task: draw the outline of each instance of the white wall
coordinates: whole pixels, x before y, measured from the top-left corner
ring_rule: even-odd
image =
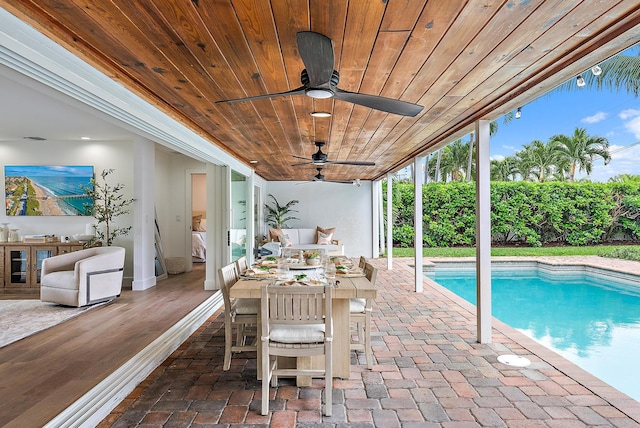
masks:
[[[107,177],[108,184],[123,183],[124,187],[123,194],[125,198],[133,198],[133,143],[129,141],[101,142],[55,141],[42,141],[22,140],[18,142],[0,142],[1,176],[4,184],[4,165],[93,165],[96,179],[101,180],[100,174],[105,169],[113,168],[114,172]],[[95,218],[84,216],[6,216],[5,210],[0,210],[0,223],[7,222],[19,229],[20,235],[37,234],[71,235],[85,232],[86,223],[95,223]],[[129,236],[118,238],[113,244],[127,248],[127,259],[125,265],[125,276],[131,277],[132,273],[133,247],[133,238],[131,233]],[[126,226],[134,224],[132,213],[117,218],[116,226]]]
[[[300,202],[292,207],[300,212],[292,214],[301,220],[287,222],[288,227],[295,228],[336,227],[334,238],[342,241],[345,247],[345,255],[352,257],[358,257],[362,255],[371,258],[373,245],[372,238],[372,186],[370,181],[362,181],[360,187],[347,184],[316,182],[266,182],[266,194],[273,194],[280,204],[284,205],[292,199]],[[265,203],[272,205],[272,198],[266,197]]]

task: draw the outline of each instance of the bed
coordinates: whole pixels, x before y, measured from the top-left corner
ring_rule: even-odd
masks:
[[[193,215],[192,220],[192,261],[195,263],[204,263],[206,260],[206,217],[205,219],[201,213],[197,215]]]
[[[194,263],[204,263],[206,259],[206,232],[196,231],[192,231],[192,259]]]

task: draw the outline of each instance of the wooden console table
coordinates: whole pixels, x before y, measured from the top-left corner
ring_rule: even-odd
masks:
[[[62,243],[64,242],[42,243],[2,242],[0,245],[0,293],[7,294],[31,294],[39,292],[42,261],[47,258],[56,255],[76,251],[83,249],[83,244],[76,242]]]

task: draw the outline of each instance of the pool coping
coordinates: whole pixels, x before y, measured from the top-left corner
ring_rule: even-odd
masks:
[[[525,353],[511,350],[499,343],[493,343],[489,345],[497,352],[511,352],[531,359],[533,364],[537,359],[550,365],[554,368],[577,382],[640,424],[640,403],[634,399],[568,360],[559,354],[492,316],[492,328],[499,332],[522,347],[537,358],[532,358]],[[569,265],[575,267],[603,269],[614,271],[618,273],[640,276],[640,262],[605,258],[597,256],[585,256],[529,257],[491,257],[492,262],[496,261],[505,262],[536,262],[556,266],[564,266]],[[476,314],[476,307],[451,291],[437,283],[432,279],[423,275],[424,286],[429,286],[472,314]],[[475,262],[475,257],[463,257],[459,258],[445,257],[429,257],[423,259],[423,267],[432,266],[439,262],[464,263]]]

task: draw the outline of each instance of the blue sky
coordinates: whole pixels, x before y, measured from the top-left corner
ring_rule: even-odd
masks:
[[[570,91],[553,91],[522,107],[522,117],[504,125],[502,118],[498,120],[498,132],[491,139],[491,158],[500,159],[514,154],[535,139],[547,142],[551,136],[558,134],[572,135],[576,127],[585,128],[589,135],[606,137],[609,141],[612,160],[606,167],[601,159],[594,163],[591,180],[605,182],[611,177],[623,173],[640,175],[640,144],[632,145],[640,141],[640,99],[625,93],[612,93],[608,91],[595,91],[585,87]],[[583,172],[579,177],[586,177]]]

